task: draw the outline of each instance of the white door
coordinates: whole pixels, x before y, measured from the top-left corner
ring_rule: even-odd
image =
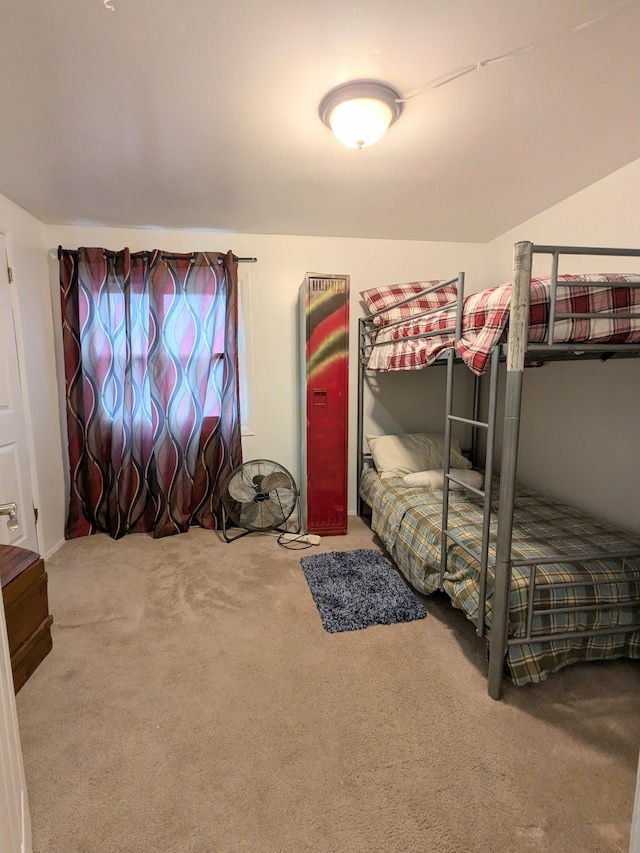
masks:
[[[11,293],[7,269],[6,241],[4,235],[0,234],[0,504],[16,503],[18,526],[10,530],[9,516],[0,514],[0,545],[12,545],[38,552],[38,548],[33,503],[18,360],[17,354]]]
[[[15,700],[4,613],[4,609],[0,606],[0,850],[4,853],[31,853],[32,847],[30,817],[21,749]]]
[[[4,235],[0,235],[0,504],[15,503],[18,508],[18,527],[12,531],[7,527],[8,516],[0,515],[0,545],[7,544],[38,550],[33,512],[33,503],[28,461],[11,297],[7,271],[6,245]],[[4,608],[0,606],[0,850],[7,853],[30,853],[32,848],[30,820],[6,628]]]

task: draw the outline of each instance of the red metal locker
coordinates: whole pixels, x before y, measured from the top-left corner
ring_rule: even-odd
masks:
[[[347,533],[348,419],[348,336],[349,314],[349,276],[307,273],[300,292],[302,365],[301,414],[301,510],[303,531],[323,535],[341,535]]]

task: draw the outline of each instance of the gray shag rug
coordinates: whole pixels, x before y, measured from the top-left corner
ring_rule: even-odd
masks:
[[[348,551],[322,553],[301,558],[302,567],[325,630],[331,633],[356,630],[379,624],[392,624],[426,618],[426,610],[388,561],[377,551],[368,548]]]

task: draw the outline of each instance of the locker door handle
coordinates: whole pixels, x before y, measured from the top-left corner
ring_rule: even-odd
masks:
[[[313,392],[313,408],[325,408],[328,406],[327,397],[327,390],[315,390],[314,388]]]

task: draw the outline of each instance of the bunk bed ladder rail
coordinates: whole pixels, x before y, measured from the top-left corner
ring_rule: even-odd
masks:
[[[493,473],[496,424],[499,359],[500,351],[499,346],[494,347],[491,354],[488,417],[486,422],[479,420],[480,397],[479,390],[479,377],[475,381],[474,406],[473,419],[459,416],[453,414],[454,365],[462,332],[462,314],[464,298],[464,273],[459,273],[455,347],[447,352],[446,398],[445,403],[444,470],[439,586],[442,591],[448,562],[448,540],[462,548],[473,559],[479,561],[479,595],[476,631],[481,638],[485,634],[486,582],[490,542],[491,510],[493,494]],[[473,428],[473,463],[477,464],[477,433],[479,429],[486,429],[484,490],[465,485],[450,472],[450,459],[453,423],[464,424]],[[448,526],[450,482],[463,486],[483,499],[483,521],[480,553],[469,548]]]
[[[443,587],[449,556],[448,540],[464,550],[470,557],[479,563],[479,577],[478,610],[476,621],[476,633],[482,638],[485,634],[486,596],[487,573],[491,540],[491,511],[494,485],[492,476],[494,460],[498,387],[498,374],[500,350],[497,345],[492,351],[490,366],[490,384],[488,410],[488,418],[486,422],[478,420],[478,403],[474,404],[474,419],[453,415],[453,384],[451,379],[453,372],[453,352],[447,355],[448,366],[446,404],[445,447],[445,466],[450,453],[451,443],[452,423],[458,423],[473,427],[474,432],[480,429],[486,429],[486,439],[484,468],[485,472],[484,489],[478,489],[463,483],[450,472],[447,465],[444,478],[439,587]],[[448,525],[450,483],[457,483],[483,499],[483,518],[480,550],[469,548]]]
[[[455,357],[458,352],[458,346],[462,331],[462,317],[464,301],[464,273],[460,272],[458,278],[454,347],[446,352],[446,367],[445,418],[444,441],[444,457],[443,461],[444,469],[440,557],[439,589],[443,590],[444,576],[446,571],[448,550],[447,541],[450,535],[448,528],[450,460],[452,439],[453,395]]]
[[[356,486],[357,516],[361,518],[364,514],[364,502],[360,494],[362,473],[364,462],[364,452],[363,447],[364,433],[363,420],[364,388],[366,357],[364,349],[367,336],[366,324],[365,319],[361,318],[358,321],[358,378],[357,401],[357,456],[356,475],[357,479]]]

